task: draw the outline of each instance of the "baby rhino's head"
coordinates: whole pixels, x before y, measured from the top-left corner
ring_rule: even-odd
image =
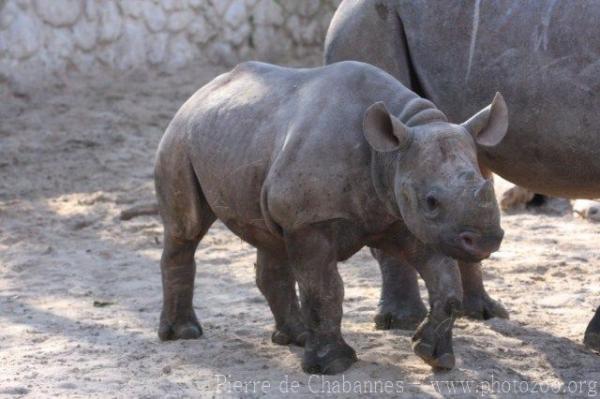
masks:
[[[477,160],[476,146],[495,146],[504,138],[508,125],[508,114],[506,105],[501,95],[497,94],[492,104],[461,125],[438,121],[409,128],[387,111],[383,103],[373,104],[367,111],[364,118],[364,134],[374,151],[397,153],[394,164],[393,190],[396,203],[407,226],[415,236],[425,243],[436,247],[449,256],[466,261],[477,261],[485,258],[498,249],[503,237],[503,231],[500,227],[500,216],[491,180],[487,180],[482,176]]]

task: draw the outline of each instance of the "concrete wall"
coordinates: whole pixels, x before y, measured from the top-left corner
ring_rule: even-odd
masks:
[[[15,81],[64,78],[72,71],[94,74],[109,70],[126,71],[138,68],[172,71],[193,62],[232,65],[244,59],[258,59],[273,62],[298,62],[309,65],[319,62],[326,30],[336,6],[340,0],[0,0],[0,80]]]

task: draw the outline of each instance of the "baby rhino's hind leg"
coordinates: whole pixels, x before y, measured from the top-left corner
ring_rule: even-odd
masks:
[[[259,249],[257,253],[256,274],[256,281],[260,291],[264,295],[268,302],[275,319],[275,330],[272,336],[273,343],[281,345],[293,344],[303,346],[305,342],[307,334],[306,328],[301,320],[299,305],[296,293],[295,282],[286,254],[278,255]]]
[[[198,244],[216,218],[208,205],[187,157],[174,153],[163,152],[158,158],[155,171],[156,187],[160,213],[164,223],[164,246],[161,262],[161,268],[163,291],[163,303],[158,334],[161,340],[192,339],[199,338],[203,333],[193,308],[193,297],[195,270],[194,254]]]

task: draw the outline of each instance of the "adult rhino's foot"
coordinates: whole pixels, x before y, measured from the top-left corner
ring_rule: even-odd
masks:
[[[455,363],[455,358],[452,345],[452,330],[456,314],[461,309],[461,304],[457,301],[452,301],[446,305],[444,310],[436,309],[429,313],[426,319],[418,328],[412,339],[413,347],[414,352],[428,364],[437,369],[450,369],[454,367]]]
[[[570,213],[572,209],[571,203],[568,199],[537,194],[522,187],[515,186],[503,192],[500,202],[501,209],[507,212],[518,212],[526,210],[537,214],[558,215],[564,215]]]
[[[526,208],[527,204],[531,202],[535,198],[535,193],[524,188],[519,186],[514,186],[503,193],[501,197],[500,204],[501,209],[505,211],[509,211],[522,210]]]
[[[314,346],[312,344],[310,349],[306,348],[302,364],[303,370],[310,374],[323,374],[332,375],[340,373],[348,369],[357,359],[356,353],[353,348],[348,345],[343,341],[338,341],[334,343],[326,343]]]
[[[289,345],[291,344],[299,346],[304,346],[308,335],[308,331],[302,323],[298,322],[299,323],[293,323],[287,324],[281,327],[276,329],[273,333],[271,338],[273,343],[279,345]]]
[[[583,342],[586,347],[597,352],[600,352],[600,331],[591,331],[588,329],[585,333]]]
[[[378,312],[374,319],[376,329],[381,330],[397,329],[408,330],[415,330],[425,318],[427,314],[427,310],[420,300],[416,303],[398,304],[394,304],[394,306],[390,306],[380,305]]]
[[[161,316],[158,333],[160,340],[165,341],[183,339],[196,339],[202,336],[203,332],[201,327],[195,315],[193,314],[185,320],[178,320],[175,322],[169,322],[165,316]]]
[[[600,201],[582,200],[577,200],[573,202],[573,211],[578,214],[582,217],[592,222],[600,222]]]
[[[584,337],[584,345],[588,348],[592,350],[600,352],[600,306],[596,311],[596,312],[586,329]]]
[[[463,316],[478,320],[486,320],[497,317],[498,318],[509,319],[509,314],[505,307],[499,302],[491,298],[487,293],[484,292],[476,295],[469,295],[465,293],[463,300],[463,309],[460,315]]]

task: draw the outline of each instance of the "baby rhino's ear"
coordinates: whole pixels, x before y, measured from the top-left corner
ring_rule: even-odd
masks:
[[[388,152],[400,149],[406,148],[410,142],[410,133],[407,127],[398,119],[389,113],[383,102],[377,102],[369,107],[364,114],[363,125],[363,132],[367,141],[374,150],[381,152]]]
[[[473,137],[477,144],[486,147],[493,147],[500,143],[507,133],[508,125],[508,108],[501,94],[497,92],[492,103],[465,122],[462,125]]]

